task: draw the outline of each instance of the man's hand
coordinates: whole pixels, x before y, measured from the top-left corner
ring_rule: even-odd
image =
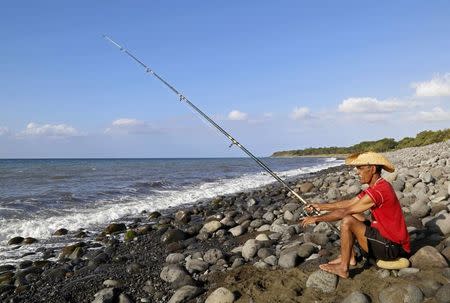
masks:
[[[313,212],[315,210],[319,211],[321,210],[320,208],[320,204],[316,203],[312,203],[314,204],[309,204],[305,206],[305,210],[309,213]]]
[[[309,216],[311,217],[306,217],[299,222],[303,228],[304,227],[305,227],[311,224],[315,224],[317,222],[318,218],[317,216]]]

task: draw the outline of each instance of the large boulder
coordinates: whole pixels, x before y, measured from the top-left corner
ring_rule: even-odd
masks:
[[[126,225],[123,223],[112,223],[105,228],[104,233],[109,234],[124,232],[126,231]]]
[[[421,269],[440,268],[444,268],[448,266],[447,262],[443,256],[442,256],[437,249],[431,246],[425,246],[418,250],[410,259],[413,267]]]
[[[423,300],[423,295],[420,289],[416,286],[411,284],[405,285],[394,285],[384,289],[379,293],[379,299],[380,303],[397,303],[401,302],[416,303],[421,303]]]

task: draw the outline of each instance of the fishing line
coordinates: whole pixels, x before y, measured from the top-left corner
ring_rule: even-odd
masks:
[[[180,102],[184,102],[204,120],[208,121],[213,126],[221,133],[229,139],[231,143],[230,146],[236,145],[274,178],[279,182],[294,196],[305,206],[309,204],[296,192],[282,179],[275,173],[264,163],[256,157],[233,137],[201,110],[190,101],[187,97],[182,94],[173,86],[160,76],[148,66],[126,49],[106,35],[102,36],[114,45],[144,68],[147,73],[152,75],[164,84],[178,96]],[[328,222],[326,222],[331,228],[331,229],[339,234],[339,230],[333,225]],[[317,209],[313,208],[311,213],[315,215],[320,215],[320,213]],[[302,210],[303,216],[311,216],[304,208]]]

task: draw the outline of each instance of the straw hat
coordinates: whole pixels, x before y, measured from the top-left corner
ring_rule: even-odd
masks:
[[[345,164],[348,165],[356,166],[365,165],[378,165],[382,166],[383,169],[391,173],[395,171],[395,168],[393,164],[381,154],[374,152],[366,152],[364,153],[359,153],[351,155],[345,160]]]

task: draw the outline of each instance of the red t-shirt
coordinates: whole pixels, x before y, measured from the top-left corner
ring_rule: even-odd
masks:
[[[372,218],[371,227],[376,228],[384,238],[396,243],[401,244],[404,250],[409,253],[410,251],[410,240],[405,221],[400,204],[394,190],[389,182],[380,177],[372,187],[362,191],[358,196],[359,199],[366,195],[366,194],[370,196],[375,205],[371,207]]]

